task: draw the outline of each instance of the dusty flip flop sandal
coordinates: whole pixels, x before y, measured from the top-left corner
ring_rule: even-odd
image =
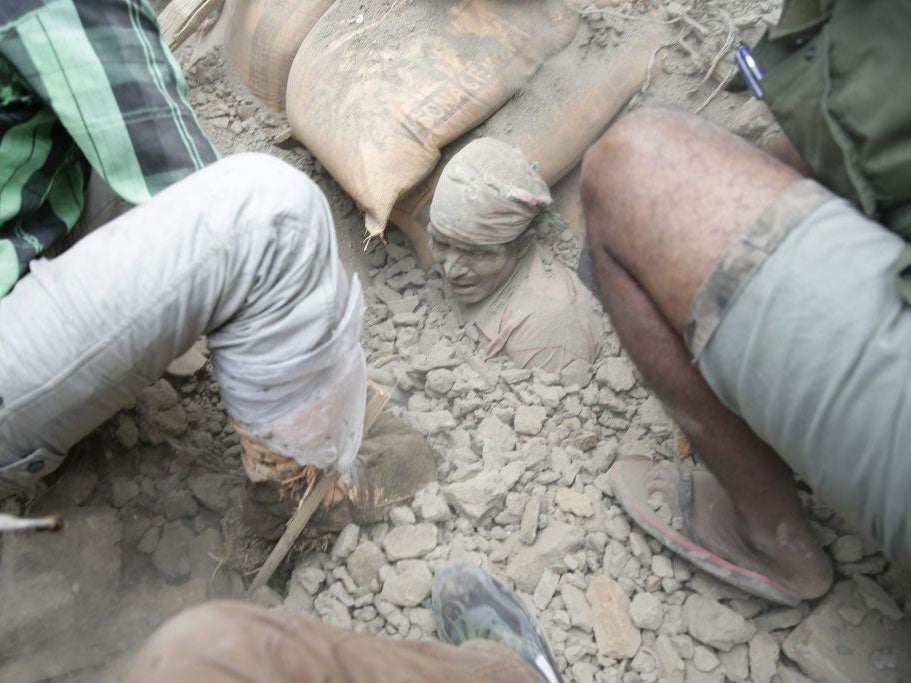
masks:
[[[609,475],[614,494],[630,517],[649,534],[675,553],[680,555],[707,573],[752,595],[783,605],[794,606],[800,602],[800,598],[772,579],[759,573],[739,566],[713,553],[700,545],[692,536],[692,525],[693,495],[692,482],[687,483],[681,478],[680,508],[684,517],[682,530],[676,530],[659,516],[649,503],[647,484],[650,471],[657,463],[646,456],[627,456],[617,460],[610,470]]]

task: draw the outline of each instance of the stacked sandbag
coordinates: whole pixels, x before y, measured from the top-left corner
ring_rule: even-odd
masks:
[[[418,244],[429,219],[429,206],[440,173],[448,160],[472,140],[482,137],[492,137],[517,147],[525,157],[537,165],[538,172],[549,185],[556,183],[580,161],[586,149],[595,141],[632,95],[640,89],[645,78],[651,55],[668,39],[665,27],[652,23],[641,23],[635,33],[627,33],[625,41],[610,49],[585,51],[583,44],[587,38],[581,32],[572,43],[545,63],[520,91],[484,123],[445,148],[435,171],[400,198],[389,219],[401,228]]]
[[[389,3],[364,3],[359,0],[337,0],[323,15],[304,40],[292,66],[287,89],[287,112],[295,135],[366,212],[366,225],[369,235],[381,235],[396,200],[434,170],[442,148],[482,122],[512,97],[550,57],[562,50],[574,37],[580,17],[562,0],[541,0],[531,3],[508,0],[417,0]]]
[[[227,21],[225,44],[229,60],[242,81],[251,91],[273,109],[280,111],[284,110],[286,88],[291,65],[304,39],[326,10],[332,5],[334,0],[228,0],[226,5]]]

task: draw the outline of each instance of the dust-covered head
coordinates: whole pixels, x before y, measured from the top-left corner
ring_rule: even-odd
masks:
[[[429,229],[434,257],[441,267],[449,289],[455,298],[463,303],[475,303],[487,297],[509,278],[521,258],[532,244],[535,235],[528,228],[540,211],[551,203],[551,197],[546,183],[520,151],[509,144],[490,138],[481,138],[470,143],[451,159],[441,174],[430,209],[431,222]]]

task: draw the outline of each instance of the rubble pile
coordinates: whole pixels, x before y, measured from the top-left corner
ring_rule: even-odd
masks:
[[[471,328],[464,327],[444,294],[440,274],[421,269],[399,233],[390,231],[388,244],[376,243],[361,263],[367,309],[362,337],[371,379],[391,392],[390,408],[426,436],[438,455],[438,481],[422,489],[408,505],[393,509],[385,522],[362,527],[351,524],[336,535],[306,544],[252,599],[353,630],[393,638],[433,638],[436,632],[428,600],[434,573],[455,561],[483,567],[513,587],[541,622],[566,679],[578,683],[681,681],[894,681],[911,679],[910,577],[890,565],[877,549],[810,494],[804,496],[819,538],[835,560],[838,584],[821,600],[791,608],[775,606],[720,583],[672,555],[633,526],[613,497],[605,472],[619,455],[629,453],[674,458],[671,425],[604,321],[605,354],[593,368],[570,366],[559,375],[519,368],[502,358],[484,359]],[[168,616],[211,597],[246,599],[247,569],[270,550],[270,543],[237,532],[243,479],[238,438],[227,422],[201,342],[124,411],[78,447],[56,483],[33,511],[62,513],[68,524],[66,535],[5,537],[0,554],[0,680],[98,681],[116,677],[137,646]],[[217,49],[188,67],[194,106],[221,151],[264,150],[283,157],[314,176],[328,195],[341,234],[359,243],[360,219],[353,205],[302,147],[278,148],[285,122],[229,84]],[[558,215],[546,215],[538,225],[540,239],[571,265],[579,247],[572,231]],[[727,109],[743,119],[743,101]]]

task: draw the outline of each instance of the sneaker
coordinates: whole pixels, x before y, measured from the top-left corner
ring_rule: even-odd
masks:
[[[438,633],[442,641],[458,646],[470,640],[492,640],[510,648],[524,659],[549,683],[562,683],[554,657],[537,622],[513,592],[496,579],[477,567],[465,564],[459,564],[448,567],[436,575],[432,590],[432,609],[436,619]]]

